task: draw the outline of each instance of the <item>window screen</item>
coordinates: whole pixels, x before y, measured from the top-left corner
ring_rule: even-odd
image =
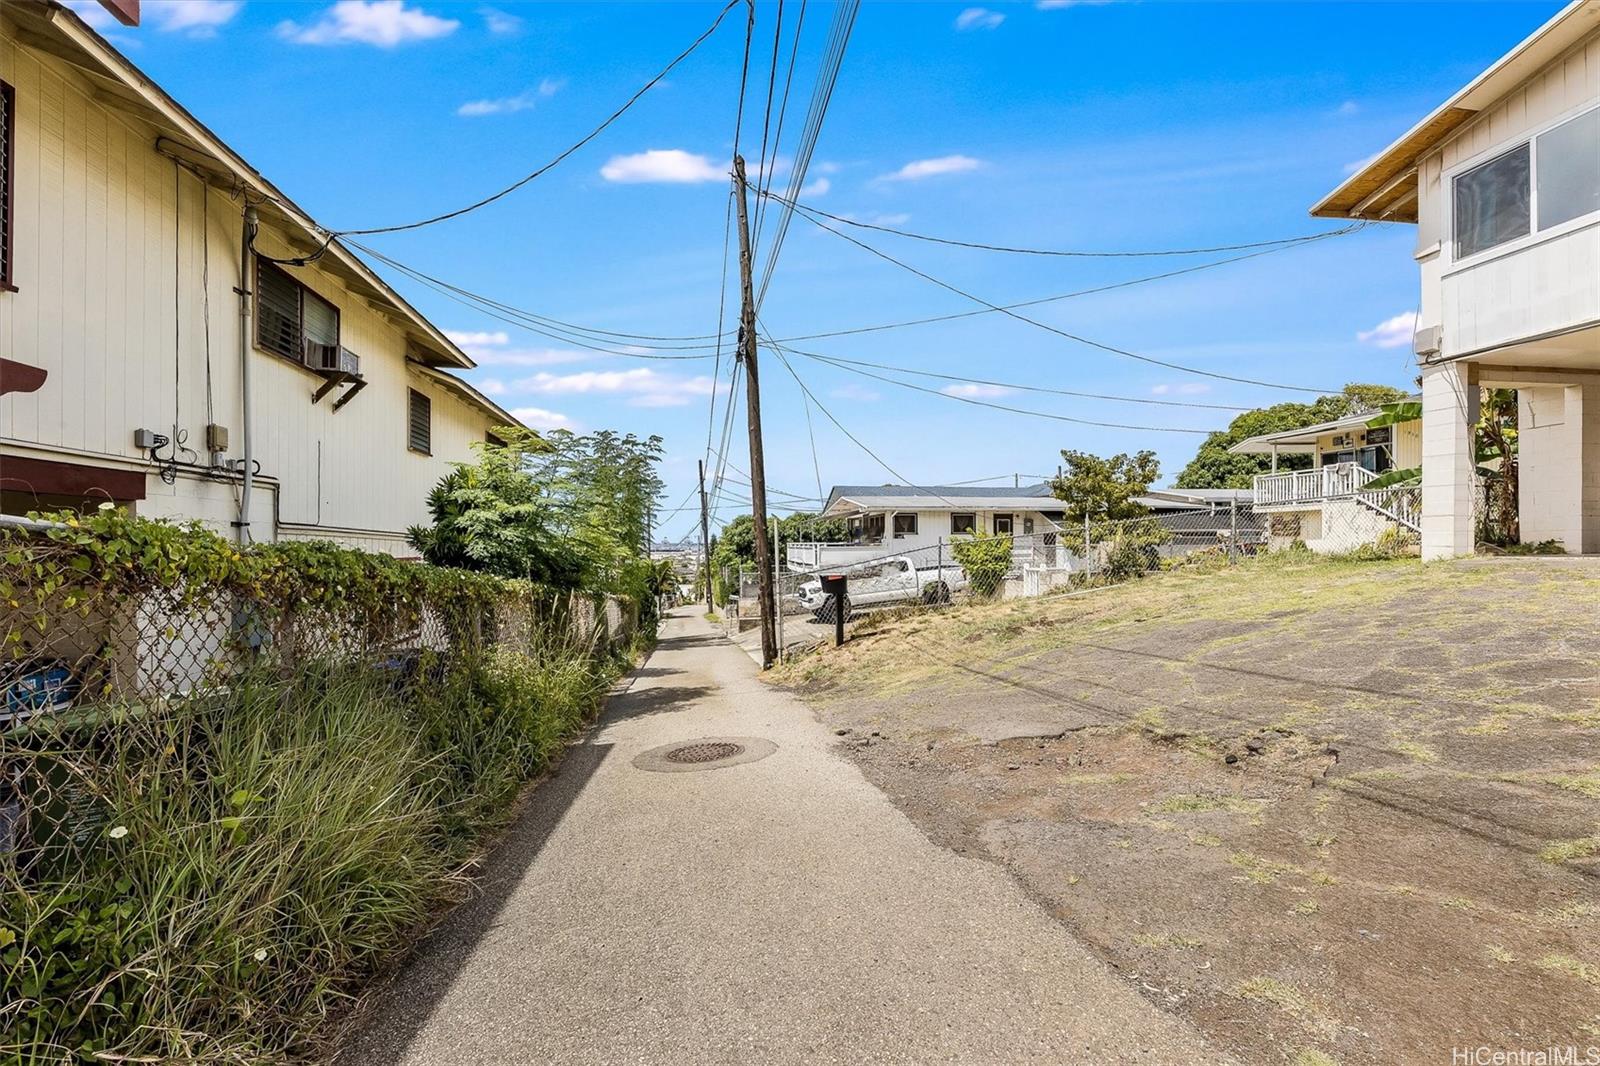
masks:
[[[907,514],[901,513],[894,516],[893,532],[897,536],[916,535],[918,514],[913,513]]]
[[[307,290],[302,290],[302,314],[304,335],[307,340],[324,345],[336,346],[339,341],[339,319],[337,310],[331,304]]]
[[[1459,259],[1530,233],[1530,146],[1525,144],[1456,177],[1454,181],[1454,217],[1455,255]]]
[[[408,449],[425,454],[431,454],[431,399],[416,390],[408,390],[409,401],[408,408]]]
[[[299,362],[305,361],[305,341],[327,346],[337,346],[339,342],[339,312],[334,305],[311,292],[275,264],[260,258],[257,263],[257,343],[262,349]]]
[[[11,287],[14,283],[13,273],[14,213],[14,169],[15,97],[13,87],[0,81],[0,287]]]
[[[1548,131],[1537,138],[1537,175],[1538,227],[1542,230],[1572,219],[1600,210],[1600,110],[1593,110]]]
[[[951,518],[951,534],[973,533],[976,531],[976,515],[972,513],[952,513]]]

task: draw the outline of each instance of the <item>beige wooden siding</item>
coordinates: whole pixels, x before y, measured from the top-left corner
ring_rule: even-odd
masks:
[[[1480,350],[1600,317],[1600,291],[1591,282],[1600,265],[1600,226],[1591,225],[1497,255],[1493,253],[1460,269],[1449,254],[1452,235],[1448,190],[1449,171],[1515,145],[1549,124],[1600,103],[1600,35],[1594,33],[1477,117],[1419,162],[1419,213],[1418,256],[1423,278],[1418,327],[1442,326],[1444,355]],[[1443,244],[1445,255],[1432,251]]]
[[[15,450],[32,448],[131,465],[145,460],[132,444],[135,428],[187,433],[187,445],[204,462],[205,425],[211,419],[231,430],[231,459],[240,457],[242,439],[238,280],[242,205],[154,151],[155,132],[95,101],[90,85],[69,66],[18,44],[0,19],[0,76],[17,89],[15,293],[0,294],[0,355],[46,368],[49,378],[38,392],[0,397],[0,438]],[[425,518],[425,494],[454,462],[471,459],[470,442],[482,440],[492,418],[406,368],[404,333],[371,306],[314,266],[289,272],[340,308],[342,344],[360,356],[368,387],[335,415],[331,396],[313,406],[310,396],[323,379],[281,358],[251,349],[255,453],[264,476],[276,480],[282,522],[392,535]],[[433,456],[406,450],[406,388],[422,390],[433,400]],[[257,246],[274,255],[291,251],[283,236],[264,231]],[[196,510],[212,522],[215,507],[195,496]]]
[[[1400,424],[1394,427],[1393,456],[1393,467],[1401,469],[1408,469],[1420,467],[1422,459],[1422,424],[1420,419]]]

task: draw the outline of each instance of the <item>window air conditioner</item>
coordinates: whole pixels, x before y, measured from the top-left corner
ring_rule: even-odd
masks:
[[[304,362],[307,367],[320,373],[359,376],[359,357],[349,350],[338,345],[325,344],[308,340],[304,344]]]

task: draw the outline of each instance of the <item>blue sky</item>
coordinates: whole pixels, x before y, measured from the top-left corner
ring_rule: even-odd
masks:
[[[806,199],[829,212],[962,239],[1059,248],[1125,250],[1214,246],[1320,232],[1336,224],[1308,218],[1309,204],[1557,10],[1558,3],[1058,3],[868,3],[862,8],[813,162]],[[507,185],[583,135],[709,25],[719,6],[705,3],[455,4],[431,0],[276,3],[266,0],[148,0],[142,29],[106,31],[141,66],[324,224],[339,229],[385,226],[452,209]],[[744,35],[737,11],[707,43],[595,142],[513,196],[464,218],[413,232],[364,239],[388,256],[504,303],[591,327],[652,335],[709,335],[716,327],[730,152]],[[1412,227],[1390,226],[1188,275],[1026,311],[1065,331],[1160,359],[1237,376],[1322,388],[1354,381],[1410,383],[1409,332],[1393,323],[1417,304]],[[901,475],[919,484],[1054,471],[1062,447],[1106,453],[1152,447],[1174,477],[1202,438],[1154,429],[1217,429],[1230,412],[1014,393],[994,402],[1152,429],[1115,430],[1030,418],[909,391],[796,357],[795,370],[838,419]],[[706,446],[712,361],[643,361],[588,352],[502,323],[384,270],[440,326],[461,333],[482,365],[469,377],[536,425],[656,433],[666,439],[666,510],[683,502]],[[799,345],[837,356],[1084,391],[1248,407],[1304,396],[1181,373],[1112,355],[995,314]],[[796,219],[761,316],[772,335],[786,337],[968,310],[975,306]],[[866,241],[988,301],[1008,303],[1139,277],[1202,259],[1044,259],[956,249],[859,232]],[[794,379],[769,355],[762,365],[769,484],[802,497],[818,494],[806,419]],[[821,485],[892,480],[886,471],[813,410]],[[810,5],[778,171],[779,187],[814,83],[832,6]],[[755,162],[776,0],[760,0],[744,153]],[[688,533],[698,518],[688,510],[665,521],[667,535]],[[747,468],[741,427],[732,461]]]

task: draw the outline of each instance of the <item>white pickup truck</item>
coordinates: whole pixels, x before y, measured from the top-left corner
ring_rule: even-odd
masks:
[[[847,619],[854,610],[882,605],[918,601],[931,604],[948,602],[952,594],[966,586],[966,575],[959,566],[947,565],[941,568],[918,568],[910,555],[842,566],[838,571],[847,577],[847,591],[844,602],[844,612]],[[811,612],[817,621],[830,622],[834,621],[831,598],[822,590],[821,581],[814,578],[801,585],[796,598],[802,608]]]

